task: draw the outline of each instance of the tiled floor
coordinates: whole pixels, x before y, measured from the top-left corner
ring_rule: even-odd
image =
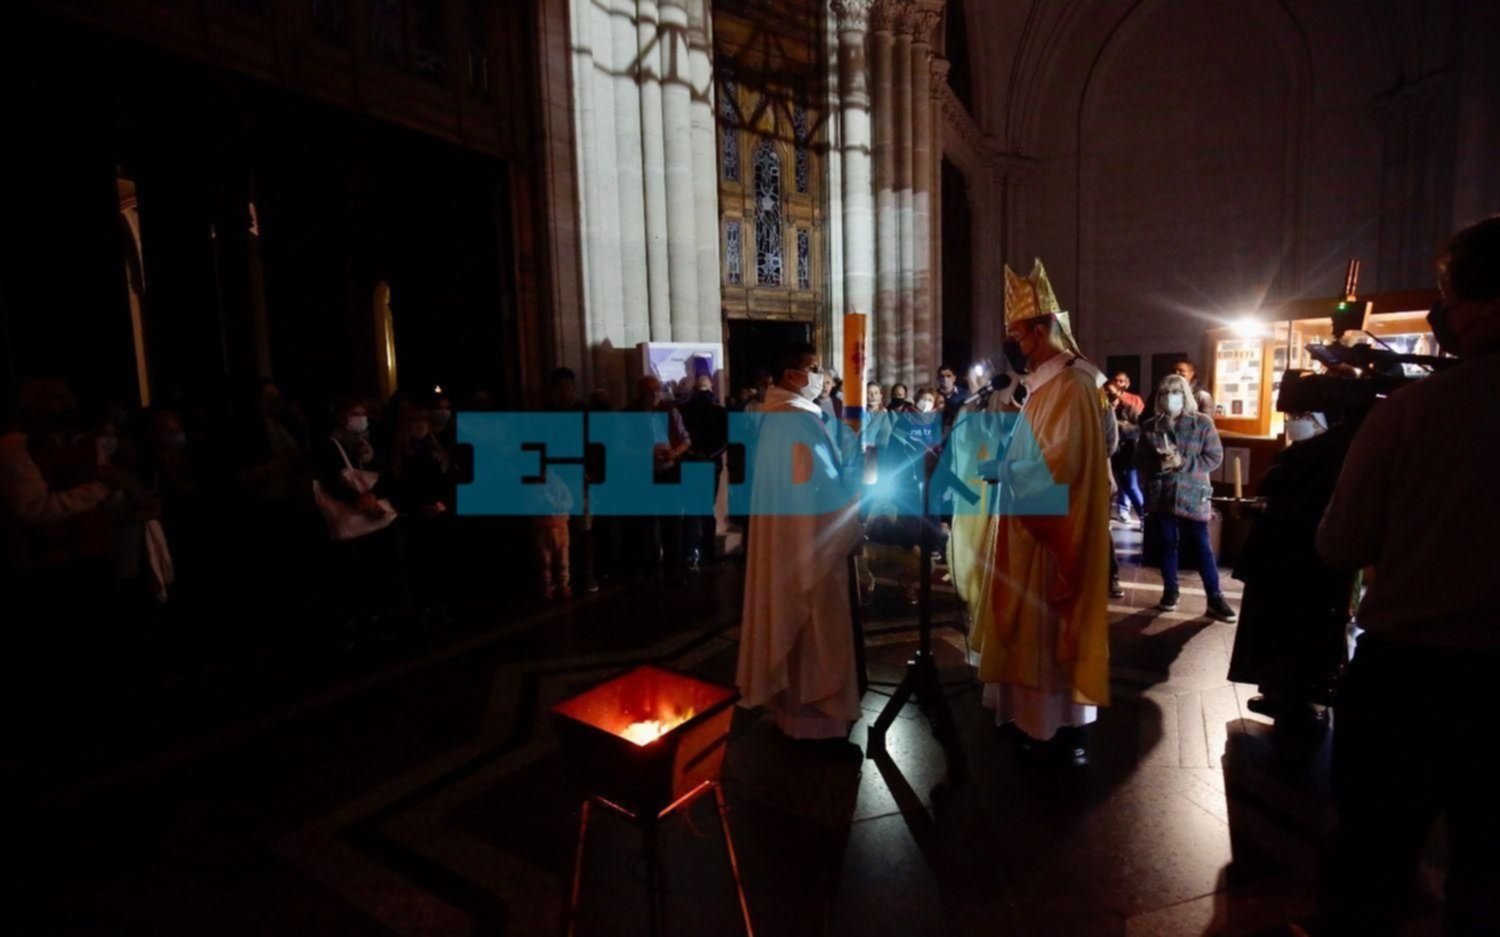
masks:
[[[576,797],[567,784],[545,708],[634,662],[652,660],[728,682],[733,672],[740,575],[733,568],[706,572],[682,595],[625,587],[475,630],[455,641],[393,646],[363,670],[326,657],[300,668],[324,675],[323,685],[162,745],[125,745],[113,762],[13,801],[6,838],[22,861],[11,906],[37,926],[27,933],[557,934],[576,836]],[[952,590],[938,589],[938,646],[962,755],[954,772],[920,710],[908,705],[889,733],[886,753],[849,758],[785,741],[758,712],[737,713],[724,780],[746,888],[759,935],[1174,935],[1279,933],[1276,926],[1310,914],[1315,851],[1327,824],[1324,739],[1280,738],[1244,707],[1248,690],[1224,679],[1234,628],[1202,618],[1202,590],[1187,589],[1179,612],[1152,611],[1159,588],[1152,572],[1126,565],[1127,596],[1111,607],[1115,701],[1092,731],[1093,764],[1079,771],[1028,761],[992,723],[968,677]],[[663,831],[671,934],[737,934],[737,908],[711,806],[702,800]],[[638,832],[606,817],[594,823],[584,875],[580,936],[644,934]],[[913,612],[897,594],[880,595],[866,623],[872,679],[896,680],[915,640]],[[852,739],[861,746],[886,697],[876,685]],[[265,664],[264,683],[285,679],[287,660]]]

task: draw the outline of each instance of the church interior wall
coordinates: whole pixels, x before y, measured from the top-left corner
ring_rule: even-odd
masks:
[[[1500,98],[1489,57],[1475,51],[1496,36],[1495,15],[1481,3],[1227,2],[1089,0],[1078,4],[982,4],[969,12],[984,36],[979,118],[1006,153],[1036,161],[1005,259],[1014,266],[1043,256],[1065,307],[1072,307],[1085,350],[1100,357],[1196,347],[1203,328],[1254,310],[1262,301],[1334,295],[1350,257],[1361,258],[1363,291],[1430,287],[1432,256],[1448,230],[1500,208],[1494,184],[1471,180],[1496,174],[1457,171],[1475,164],[1500,125]]]

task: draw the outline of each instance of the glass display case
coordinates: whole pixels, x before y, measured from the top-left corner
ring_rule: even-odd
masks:
[[[1331,299],[1295,301],[1277,309],[1262,310],[1231,325],[1205,332],[1203,353],[1211,371],[1203,376],[1202,386],[1213,395],[1215,420],[1220,432],[1246,437],[1277,438],[1284,432],[1284,416],[1276,410],[1276,400],[1286,370],[1320,370],[1306,350],[1308,345],[1332,342]],[[1426,311],[1436,299],[1435,290],[1372,295],[1364,332],[1348,332],[1342,341],[1381,344],[1399,353],[1436,354],[1436,343],[1425,320]],[[1412,377],[1423,370],[1420,366],[1405,366]]]

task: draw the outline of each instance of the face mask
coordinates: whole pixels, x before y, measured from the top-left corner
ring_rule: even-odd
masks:
[[[1309,439],[1320,433],[1322,429],[1315,420],[1308,418],[1287,419],[1285,428],[1288,439],[1294,443]]]
[[[71,408],[57,411],[49,415],[45,421],[47,430],[56,433],[64,433],[78,424],[78,411]]]
[[[95,441],[97,450],[102,461],[113,458],[118,451],[119,441],[119,437],[109,436],[97,437]]]
[[[1456,353],[1459,345],[1459,337],[1453,329],[1449,320],[1451,307],[1441,301],[1434,305],[1427,315],[1427,321],[1432,330],[1434,336],[1444,352],[1449,353]]]
[[[186,444],[186,434],[182,432],[167,433],[163,439],[163,446],[168,450],[181,450],[185,448]]]
[[[918,402],[917,407],[918,410],[923,413],[927,413],[933,411],[934,405],[932,401],[928,399],[924,399]]]
[[[1002,351],[1013,373],[1022,374],[1027,373],[1027,357],[1022,348],[1021,343],[1013,339],[1008,338],[1002,341]]]
[[[345,426],[349,432],[357,434],[362,434],[368,431],[369,425],[369,420],[367,416],[352,416],[347,418]]]
[[[1167,395],[1167,406],[1169,413],[1175,416],[1181,413],[1184,407],[1184,397],[1182,393],[1174,392]]]
[[[799,389],[801,396],[810,401],[815,400],[821,395],[823,387],[823,375],[819,372],[808,372],[808,383]]]
[[[452,415],[451,410],[441,409],[431,411],[431,420],[433,428],[439,430],[446,426]]]

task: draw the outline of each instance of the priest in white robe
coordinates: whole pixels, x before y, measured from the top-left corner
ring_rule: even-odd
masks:
[[[846,459],[839,424],[826,424],[817,402],[823,379],[813,345],[789,345],[779,357],[775,385],[768,390],[760,416],[751,483],[751,520],[737,678],[744,705],[767,707],[786,736],[801,739],[844,739],[861,712],[846,559],[864,537],[857,509],[858,459]]]

